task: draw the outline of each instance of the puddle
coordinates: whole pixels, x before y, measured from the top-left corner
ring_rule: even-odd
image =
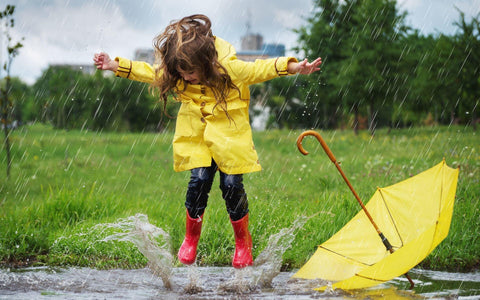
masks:
[[[347,293],[339,290],[324,292],[318,292],[312,289],[327,284],[319,281],[291,279],[295,272],[280,272],[283,254],[291,245],[298,230],[308,221],[309,217],[299,217],[289,228],[285,228],[270,237],[267,246],[256,258],[253,266],[238,270],[231,267],[173,267],[174,258],[170,251],[170,237],[165,231],[149,223],[146,215],[138,214],[113,223],[99,224],[95,226],[98,231],[111,232],[97,242],[129,242],[135,244],[138,249],[149,261],[148,268],[132,270],[115,269],[111,270],[99,270],[87,268],[52,268],[48,267],[17,269],[0,269],[0,299],[185,299],[368,299],[480,299],[480,273],[458,273],[438,272],[415,269],[408,271],[416,285],[413,291],[406,289],[410,286],[406,278],[400,277],[382,285],[369,289]]]
[[[409,272],[416,284],[414,291],[403,290],[409,283],[400,277],[386,284],[349,294],[338,291],[327,293],[313,291],[313,288],[319,286],[320,282],[292,280],[293,272],[280,272],[272,281],[269,288],[248,284],[255,268],[246,268],[240,272],[230,267],[180,267],[172,269],[170,280],[171,286],[167,288],[160,277],[156,276],[150,268],[131,270],[98,270],[86,268],[51,268],[44,267],[15,270],[0,270],[0,299],[149,299],[313,299],[480,299],[480,273],[452,273],[418,270],[414,269]],[[192,285],[192,277],[196,278]]]

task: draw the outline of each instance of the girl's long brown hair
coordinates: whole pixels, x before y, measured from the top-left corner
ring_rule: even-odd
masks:
[[[160,67],[156,70],[157,74],[156,79],[153,83],[153,87],[157,88],[160,94],[160,98],[164,103],[164,110],[166,107],[167,99],[169,95],[175,96],[185,90],[189,83],[184,80],[184,90],[177,90],[178,81],[183,79],[177,69],[187,72],[196,71],[199,73],[202,84],[208,87],[213,91],[216,101],[214,109],[219,105],[224,111],[229,119],[226,99],[231,89],[238,89],[229,76],[226,69],[222,66],[218,60],[218,55],[215,48],[215,41],[211,29],[211,21],[206,15],[196,14],[172,22],[166,28],[164,32],[154,38],[153,42],[155,50],[156,59],[160,61]]]

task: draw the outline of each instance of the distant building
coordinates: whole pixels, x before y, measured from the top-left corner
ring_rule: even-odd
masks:
[[[242,36],[241,46],[241,50],[244,51],[249,51],[256,50],[254,51],[260,50],[263,44],[263,38],[264,37],[259,34],[248,34],[243,37]]]
[[[259,34],[253,34],[247,33],[242,39],[241,43],[242,47],[240,51],[237,51],[237,57],[242,60],[249,61],[253,61],[256,59],[263,59],[272,57],[285,56],[285,46],[282,44],[263,44],[263,37]]]
[[[262,49],[268,56],[272,57],[285,56],[285,45],[283,44],[263,44]]]
[[[138,61],[142,61],[147,62],[151,64],[154,64],[155,59],[154,50],[150,48],[142,48],[140,49],[136,49],[135,52],[134,56],[134,60]]]
[[[238,52],[237,53],[237,58],[244,61],[253,61],[257,59],[266,59],[270,57],[267,54],[260,50],[243,50]]]
[[[242,50],[237,52],[237,57],[242,60],[249,61],[253,61],[256,59],[264,59],[273,57],[284,56],[285,54],[285,46],[282,44],[263,44],[261,49],[255,50]]]

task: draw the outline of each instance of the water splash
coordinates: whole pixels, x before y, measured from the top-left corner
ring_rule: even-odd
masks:
[[[162,229],[150,224],[148,220],[148,216],[141,214],[137,214],[128,218],[120,219],[114,223],[99,224],[95,226],[97,230],[100,226],[103,230],[110,228],[120,231],[107,236],[101,240],[105,242],[112,241],[127,241],[133,243],[138,249],[148,260],[148,266],[153,272],[153,273],[161,278],[166,289],[171,289],[172,285],[171,279],[173,263],[174,258],[171,253],[170,235]]]
[[[291,227],[281,229],[277,234],[270,236],[266,247],[256,258],[252,267],[248,267],[241,269],[234,269],[234,277],[230,280],[220,285],[218,289],[220,292],[227,293],[243,294],[250,293],[259,289],[272,287],[272,282],[280,273],[283,260],[282,259],[284,253],[291,247],[296,235],[297,231],[304,226],[307,221],[312,217],[300,216],[293,223]]]
[[[246,267],[241,269],[233,269],[233,277],[229,280],[223,283],[218,286],[217,290],[219,294],[247,294],[252,292],[259,288],[253,283],[255,282],[251,280],[252,276],[253,268],[251,267]]]
[[[284,228],[278,233],[271,236],[270,237],[266,247],[257,257],[254,262],[254,268],[256,272],[255,280],[255,284],[264,287],[270,287],[273,279],[280,273],[283,260],[282,259],[284,253],[291,247],[296,235],[297,231],[305,225],[305,223],[312,217],[300,216],[293,222],[292,226],[288,228]]]
[[[171,290],[174,257],[171,253],[170,235],[162,229],[150,224],[146,215],[136,213],[136,215],[120,219],[113,223],[106,223],[98,224],[92,229],[102,231],[101,235],[106,237],[96,242],[106,242],[117,241],[133,243],[148,261],[148,266],[154,274],[162,279],[165,288]],[[248,294],[263,288],[272,288],[272,282],[280,273],[283,255],[292,245],[298,230],[302,228],[311,217],[301,216],[294,221],[290,227],[281,229],[278,233],[270,236],[266,247],[255,260],[253,266],[240,269],[232,269],[231,279],[219,284],[217,290],[220,293]],[[182,284],[184,293],[189,294],[199,294],[205,291],[196,265],[185,267],[186,277],[190,279]],[[114,233],[110,233],[113,229]]]
[[[402,278],[391,281],[395,288],[384,285],[353,294],[345,294],[338,290],[327,292],[318,292],[311,289],[328,284],[321,280],[292,279],[293,273],[280,272],[283,254],[290,248],[297,233],[312,216],[308,217],[303,216],[296,219],[290,227],[281,229],[279,233],[271,236],[266,247],[256,259],[253,266],[241,269],[236,269],[229,267],[198,267],[194,265],[186,267],[172,268],[173,257],[170,250],[170,237],[165,231],[149,223],[147,216],[140,214],[119,220],[114,223],[98,224],[89,232],[102,239],[94,242],[122,241],[133,243],[148,260],[150,272],[144,269],[132,270],[97,270],[86,268],[59,269],[41,268],[13,271],[0,269],[0,299],[24,299],[37,298],[41,295],[49,295],[49,298],[79,298],[104,298],[106,294],[109,298],[160,299],[194,298],[198,299],[243,298],[270,299],[343,299],[347,298],[356,299],[391,298],[414,299],[412,293],[398,290],[394,286],[405,286]],[[425,282],[418,285],[418,292],[429,297],[435,296],[458,295],[475,296],[480,294],[478,287],[480,273],[471,274],[471,277],[452,274],[451,284],[447,285],[445,280],[433,287],[428,275],[433,276],[439,273],[426,271],[425,278],[417,279]],[[184,289],[171,288],[172,283]],[[160,278],[165,288],[161,288]],[[420,272],[412,270],[413,275]],[[157,275],[152,277],[151,270]],[[79,236],[88,234],[84,232]]]
[[[188,278],[189,278],[188,282],[184,287],[184,293],[189,294],[197,294],[203,292],[203,288],[201,287],[202,283],[200,280],[201,276],[199,272],[197,267],[194,265],[188,265],[186,268],[188,274]]]

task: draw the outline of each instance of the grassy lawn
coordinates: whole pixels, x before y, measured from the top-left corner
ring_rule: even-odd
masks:
[[[4,265],[24,263],[91,266],[100,268],[117,267],[131,268],[145,265],[146,259],[129,243],[105,243],[94,225],[111,222],[140,213],[148,216],[151,223],[166,230],[171,235],[172,253],[176,253],[183,238],[185,213],[184,200],[190,172],[175,173],[172,168],[172,133],[107,133],[55,130],[45,125],[36,124],[19,128],[11,134],[13,162],[10,180],[5,179],[5,153],[1,152],[0,197],[0,260]],[[362,199],[367,202],[377,187],[388,186],[430,168],[445,158],[448,165],[460,168],[455,208],[449,236],[422,263],[422,267],[439,270],[468,271],[480,267],[479,217],[480,175],[480,137],[469,127],[430,127],[387,131],[379,130],[373,138],[365,131],[356,136],[350,131],[320,131]],[[244,182],[249,197],[251,230],[254,242],[254,258],[265,247],[269,236],[292,224],[300,216],[313,216],[297,234],[292,247],[284,255],[284,268],[299,268],[312,254],[318,245],[329,238],[356,214],[360,208],[335,168],[314,138],[305,138],[303,145],[311,154],[305,157],[297,151],[295,141],[301,131],[279,131],[254,132],[254,139],[264,171],[245,175]],[[198,252],[198,263],[208,265],[230,265],[234,247],[233,234],[216,178],[211,192]]]

